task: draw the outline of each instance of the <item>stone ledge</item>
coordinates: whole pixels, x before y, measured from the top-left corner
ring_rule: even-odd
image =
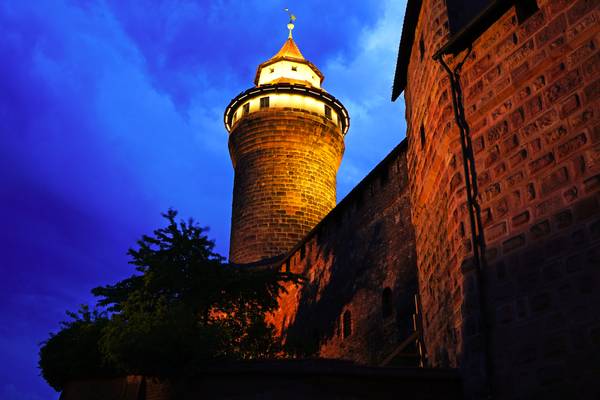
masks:
[[[213,365],[198,373],[196,377],[169,382],[150,377],[134,376],[71,382],[67,386],[59,399],[64,400],[84,400],[104,399],[127,400],[214,399],[240,399],[244,398],[263,399],[281,398],[292,399],[364,399],[401,397],[419,400],[443,398],[449,400],[462,399],[462,385],[457,371],[449,369],[390,368],[361,366],[345,361],[322,359],[312,360],[281,360],[225,363]]]

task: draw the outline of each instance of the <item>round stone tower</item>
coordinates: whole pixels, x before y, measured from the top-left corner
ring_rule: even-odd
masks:
[[[225,125],[229,133],[229,149],[235,173],[230,246],[230,260],[235,263],[251,263],[283,254],[288,251],[314,227],[336,204],[336,176],[344,151],[344,138],[349,126],[348,112],[339,101],[321,88],[324,77],[317,67],[304,58],[292,38],[291,31],[294,26],[289,23],[290,35],[276,55],[258,67],[253,87],[237,95],[227,107],[224,116]]]

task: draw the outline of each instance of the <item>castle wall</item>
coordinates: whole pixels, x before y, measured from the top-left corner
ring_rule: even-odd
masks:
[[[251,361],[225,362],[210,364],[193,375],[168,380],[144,376],[127,376],[68,382],[59,399],[66,400],[112,399],[125,400],[183,400],[212,399],[216,400],[247,399],[263,400],[284,398],[291,400],[328,400],[332,398],[339,400],[365,400],[387,398],[392,393],[401,393],[405,397],[416,400],[429,400],[433,399],[462,400],[461,381],[456,371],[408,368],[376,368],[353,365],[347,362],[327,360],[278,360],[274,361]]]
[[[286,340],[287,347],[300,356],[314,356],[352,360],[362,364],[379,365],[413,332],[414,295],[416,291],[416,275],[413,231],[410,220],[405,153],[407,148],[404,141],[384,160],[302,241],[296,246],[282,264],[280,268],[304,275],[308,280],[300,287],[289,286],[289,292],[280,298],[280,308],[272,317],[272,321]],[[406,358],[399,357],[398,363],[416,363],[416,356],[412,354]],[[383,305],[385,288],[389,289],[391,309]],[[344,326],[350,322],[350,334],[344,336]],[[350,321],[342,316],[350,311]]]
[[[541,9],[519,25],[513,7],[476,40],[461,76],[467,120],[471,128],[487,252],[482,286],[478,284],[473,264],[460,143],[454,119],[449,82],[441,66],[430,58],[448,39],[447,12],[443,0],[425,0],[422,7],[411,55],[405,94],[409,144],[408,162],[412,215],[415,232],[419,288],[423,311],[424,338],[431,366],[460,366],[470,395],[475,397],[483,381],[485,352],[491,357],[493,391],[497,399],[536,398],[567,398],[577,392],[582,399],[596,396],[600,357],[600,195],[600,52],[600,3],[592,0],[537,0]],[[480,319],[479,290],[485,294],[484,311],[489,327]],[[486,350],[484,336],[491,346]],[[455,66],[459,56],[449,62]]]
[[[229,140],[230,152],[235,169],[230,254],[230,259],[236,263],[248,263],[284,254],[303,238],[336,204],[336,174],[340,164],[344,149],[343,135],[334,122],[318,114],[295,108],[267,108],[245,115],[232,129]]]

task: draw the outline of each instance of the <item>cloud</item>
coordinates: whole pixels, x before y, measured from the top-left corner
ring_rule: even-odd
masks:
[[[350,57],[344,53],[337,53],[327,61],[324,70],[327,79],[325,83],[326,88],[343,102],[348,109],[351,117],[351,127],[346,137],[346,152],[338,176],[338,198],[347,193],[405,137],[404,107],[401,101],[394,103],[390,101],[392,84],[403,17],[405,2],[387,0],[382,3],[381,17],[374,25],[363,28],[354,42],[358,50]]]
[[[186,111],[195,97],[208,87],[217,88],[226,95],[225,106],[230,98],[251,85],[257,66],[275,53],[287,36],[287,16],[283,11],[284,6],[280,0],[249,0],[245,1],[223,0],[219,1],[159,0],[150,3],[109,0],[107,5],[144,58],[148,72],[155,86],[171,96],[178,109]],[[352,54],[356,51],[353,41],[357,31],[374,22],[379,11],[376,3],[348,2],[342,7],[336,2],[291,1],[288,5],[298,17],[295,38],[308,57],[319,66],[329,54],[336,52]]]

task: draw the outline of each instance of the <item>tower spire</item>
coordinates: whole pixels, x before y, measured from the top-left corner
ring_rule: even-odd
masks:
[[[289,17],[289,21],[287,25],[289,32],[288,38],[291,39],[292,39],[292,31],[294,28],[294,21],[296,20],[296,16],[293,14],[291,12],[288,8],[285,8],[284,11],[288,13]]]

